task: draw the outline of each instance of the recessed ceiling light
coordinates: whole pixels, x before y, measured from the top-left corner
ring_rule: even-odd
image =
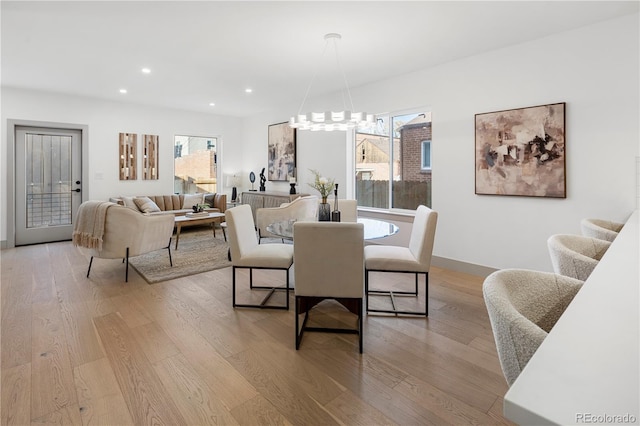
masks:
[[[211,107],[215,106],[215,103],[211,102],[210,101],[209,106],[213,106]]]
[[[121,89],[118,91],[122,94],[126,94],[127,93],[127,89]]]
[[[148,68],[142,68],[141,71],[143,73],[148,74],[152,71]]]
[[[245,91],[247,93],[252,93],[252,89],[250,88],[246,88]]]

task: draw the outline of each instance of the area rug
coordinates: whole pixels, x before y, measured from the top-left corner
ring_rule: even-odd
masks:
[[[167,250],[159,250],[130,259],[130,265],[150,284],[231,266],[231,262],[228,259],[228,245],[225,241],[220,230],[216,230],[217,238],[213,237],[211,227],[205,227],[183,228],[181,232],[178,249],[175,251],[175,234],[172,240],[171,252],[173,261],[173,267],[170,266]]]

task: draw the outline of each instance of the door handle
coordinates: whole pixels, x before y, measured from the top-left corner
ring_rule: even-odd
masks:
[[[72,192],[79,192],[77,193],[81,192],[81,189],[80,188],[77,188],[71,191]]]

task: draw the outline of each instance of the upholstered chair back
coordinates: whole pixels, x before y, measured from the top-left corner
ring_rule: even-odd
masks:
[[[604,240],[576,235],[561,234],[551,236],[548,240],[548,247],[553,267],[555,273],[575,278],[583,281],[587,279],[602,257],[609,247],[611,243]]]
[[[582,235],[588,237],[602,239],[611,242],[615,239],[622,228],[624,224],[605,220],[595,219],[582,219],[580,223]]]
[[[318,198],[315,196],[303,196],[296,199],[289,203],[283,203],[280,207],[266,208],[258,208],[256,211],[256,223],[258,227],[259,236],[262,238],[269,237],[279,237],[270,233],[266,229],[268,225],[277,221],[287,220],[306,221],[315,221],[318,217]]]
[[[258,242],[251,208],[247,203],[227,210],[225,214],[227,224],[228,240],[230,248],[232,262],[235,264],[241,263],[243,256],[250,252],[258,246]]]
[[[294,254],[295,276],[295,296],[304,296],[346,298],[362,298],[364,289],[364,229],[362,224],[343,222],[296,222],[294,226]]]
[[[357,222],[357,200],[353,199],[338,199],[338,209],[340,212],[341,222]],[[335,199],[331,197],[327,200],[331,207],[331,211],[335,211]]]
[[[552,273],[525,270],[507,269],[494,272],[485,279],[483,286],[483,293],[492,328],[502,370],[508,384],[512,384],[556,323],[582,285],[582,281]]]
[[[413,224],[409,245],[409,250],[421,266],[420,271],[427,272],[430,267],[434,243],[437,220],[437,213],[424,205],[421,205],[417,208]]]

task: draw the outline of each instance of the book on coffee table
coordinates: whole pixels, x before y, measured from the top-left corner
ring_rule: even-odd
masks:
[[[209,216],[209,212],[203,211],[205,212],[190,212],[186,213],[186,216],[189,217],[207,217]]]

